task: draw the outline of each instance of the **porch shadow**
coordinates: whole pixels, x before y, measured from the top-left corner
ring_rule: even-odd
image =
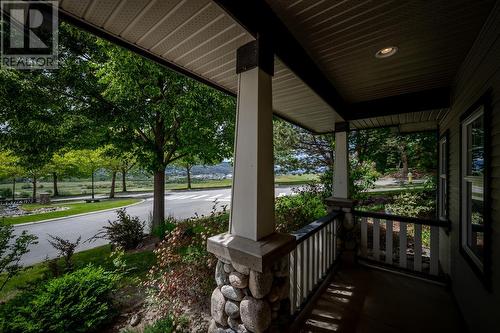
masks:
[[[336,332],[349,333],[354,332],[359,333],[432,332],[452,332],[467,333],[465,325],[449,291],[444,287],[429,282],[361,266],[342,268],[331,277],[331,282],[313,306],[311,311],[305,318],[300,332],[312,332],[327,333]]]

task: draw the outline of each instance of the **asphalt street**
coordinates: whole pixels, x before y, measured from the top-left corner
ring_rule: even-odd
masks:
[[[81,236],[83,241],[87,240],[93,236],[105,226],[109,220],[116,219],[116,210],[91,213],[81,216],[69,217],[35,224],[14,226],[17,234],[25,230],[39,237],[38,244],[32,246],[31,251],[22,258],[21,264],[25,266],[34,264],[49,258],[56,258],[58,253],[48,242],[49,234],[73,241]],[[166,208],[166,214],[181,219],[192,217],[196,215],[207,215],[212,211],[215,201],[217,201],[217,209],[221,210],[224,204],[229,208],[231,196],[231,188],[224,189],[179,191],[167,192],[165,196]],[[152,213],[152,205],[153,201],[152,194],[132,194],[131,196],[142,198],[143,202],[126,208],[127,213],[133,216],[137,216],[144,221],[149,221]],[[94,242],[84,242],[79,245],[77,252],[106,244],[107,240],[98,240]],[[275,191],[276,197],[292,193],[291,187],[277,187]]]

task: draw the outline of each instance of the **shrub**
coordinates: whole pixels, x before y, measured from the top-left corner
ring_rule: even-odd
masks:
[[[65,263],[65,270],[70,272],[73,268],[72,258],[76,249],[80,243],[81,239],[80,235],[75,242],[71,242],[60,237],[51,235],[49,234],[50,239],[47,241],[59,252],[59,256],[63,258]]]
[[[171,317],[167,317],[157,321],[153,324],[145,327],[143,332],[146,333],[169,333],[174,332],[174,327],[173,320]]]
[[[164,239],[167,234],[174,229],[177,222],[178,222],[173,216],[169,215],[160,225],[153,227],[152,226],[152,218],[150,219],[151,223],[151,234],[158,237],[160,239]]]
[[[214,276],[215,264],[215,257],[206,251],[206,241],[208,237],[227,231],[229,216],[225,211],[219,212],[212,211],[210,215],[183,221],[175,224],[175,228],[167,233],[165,238],[155,251],[157,257],[156,264],[149,273],[145,285],[150,289],[150,301],[162,314],[173,314],[176,319],[183,313],[186,307],[207,308],[214,282],[212,278],[206,278]]]
[[[435,200],[432,194],[428,192],[424,191],[418,192],[405,192],[397,195],[393,197],[393,202],[386,205],[387,210],[392,214],[396,215],[405,216],[425,218],[433,217],[433,214],[435,210]]]
[[[0,188],[0,198],[8,198],[6,199],[12,198],[12,189],[7,187],[8,188]]]
[[[294,195],[290,196],[280,197],[276,199],[275,212],[276,229],[280,232],[287,233],[299,230],[301,228],[326,214],[326,211],[321,190],[319,186],[315,185],[309,185],[302,189],[294,189]]]
[[[115,221],[108,221],[108,225],[103,227],[103,230],[93,237],[95,239],[107,239],[115,246],[121,247],[125,250],[134,249],[138,247],[144,239],[145,236],[144,231],[144,222],[137,217],[132,217],[126,213],[125,208],[117,210],[118,219]]]
[[[119,278],[117,274],[106,272],[103,268],[90,265],[84,268],[49,281],[43,286],[32,292],[22,294],[0,307],[0,312],[2,319],[0,323],[0,331],[13,332],[24,332],[28,333],[35,332],[88,332],[97,331],[102,325],[110,320],[115,313],[113,306],[111,295],[115,289]]]
[[[0,219],[0,291],[4,288],[8,281],[18,274],[22,267],[19,263],[23,255],[29,252],[30,245],[38,243],[37,242],[38,237],[28,233],[26,230],[22,231],[20,235],[15,235],[13,226],[6,224],[3,219]]]

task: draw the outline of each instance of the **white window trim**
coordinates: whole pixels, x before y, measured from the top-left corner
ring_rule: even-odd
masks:
[[[442,220],[447,220],[449,212],[448,211],[448,205],[447,201],[448,189],[447,179],[448,169],[448,160],[447,162],[448,154],[448,142],[446,134],[440,139],[439,144],[439,173],[438,177],[439,181],[438,185],[439,195],[439,218]]]
[[[461,235],[461,247],[482,272],[484,272],[484,267],[483,263],[472,251],[469,247],[467,242],[468,232],[468,216],[467,208],[468,210],[467,193],[467,185],[471,180],[473,178],[485,178],[474,176],[467,176],[467,141],[468,138],[467,133],[467,126],[480,117],[484,115],[484,106],[480,106],[468,117],[461,123],[461,165],[461,213],[461,226],[462,230]],[[484,190],[484,183],[483,185],[483,192]]]

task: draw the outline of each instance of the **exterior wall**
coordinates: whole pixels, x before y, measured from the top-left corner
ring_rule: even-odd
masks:
[[[500,318],[499,314],[500,304],[500,2],[497,3],[456,77],[452,89],[452,106],[450,111],[443,119],[440,124],[440,131],[442,135],[449,129],[449,166],[450,170],[449,175],[449,216],[452,223],[452,230],[449,237],[448,249],[443,249],[449,253],[450,274],[452,279],[452,288],[457,301],[471,332],[500,332]],[[460,242],[459,237],[460,205],[459,191],[460,181],[459,167],[460,163],[460,116],[490,88],[492,89],[492,122],[491,134],[492,154],[491,159],[492,173],[491,194],[492,200],[491,207],[492,227],[493,231],[492,240],[492,291],[488,292],[459,251]],[[442,240],[446,240],[447,236],[442,235]]]

